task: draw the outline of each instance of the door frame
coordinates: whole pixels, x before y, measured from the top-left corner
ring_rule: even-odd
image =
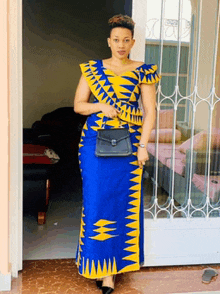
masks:
[[[9,170],[10,184],[9,218],[10,240],[9,246],[11,270],[12,277],[18,277],[18,271],[22,269],[23,258],[23,164],[22,160],[23,156],[23,133],[22,131],[23,127],[22,123],[23,111],[22,105],[23,97],[23,84],[22,51],[22,0],[8,0],[9,32],[8,30],[9,62],[9,93],[10,91],[9,108],[10,134],[9,140],[10,144],[9,158],[10,156],[10,166]]]

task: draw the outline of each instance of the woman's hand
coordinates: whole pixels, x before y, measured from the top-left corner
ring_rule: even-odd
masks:
[[[146,148],[144,148],[138,147],[137,153],[137,157],[138,163],[140,168],[144,168],[142,167],[144,166],[146,161],[149,160],[149,156]]]
[[[114,107],[110,105],[106,104],[100,103],[100,109],[104,114],[106,116],[110,118],[112,118],[117,117],[117,115],[121,112],[118,110]]]

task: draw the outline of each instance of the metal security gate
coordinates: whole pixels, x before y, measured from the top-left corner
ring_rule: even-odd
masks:
[[[219,0],[200,0],[196,1],[178,0],[133,0],[133,18],[136,24],[136,44],[131,54],[132,59],[145,61],[147,63],[156,63],[162,78],[157,89],[157,119],[148,144],[148,150],[150,159],[145,168],[144,177],[145,231],[145,266],[153,266],[195,264],[220,263],[220,99],[217,94],[220,88],[219,82],[216,78],[216,73],[220,68],[220,61],[217,62],[219,26]],[[185,18],[190,12],[190,21]],[[169,11],[173,11],[177,14],[172,16]],[[157,13],[159,17],[152,14]]]

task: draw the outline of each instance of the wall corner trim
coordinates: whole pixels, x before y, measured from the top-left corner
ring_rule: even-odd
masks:
[[[10,291],[11,289],[11,273],[6,274],[2,274],[0,271],[0,291]]]

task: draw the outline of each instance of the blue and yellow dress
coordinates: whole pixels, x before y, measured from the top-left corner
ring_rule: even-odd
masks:
[[[129,129],[132,145],[133,155],[125,157],[95,157],[95,151],[97,131],[105,121],[105,129],[119,127],[119,118],[109,119],[101,112],[95,113],[89,116],[83,127],[79,147],[79,160],[83,186],[83,197],[80,232],[76,254],[76,263],[79,273],[85,277],[93,279],[124,272],[139,270],[144,261],[144,229],[143,225],[144,217],[142,179],[142,169],[138,167],[137,156],[137,148],[142,129],[142,112],[139,107],[140,83],[152,84],[158,82],[160,77],[157,73],[157,66],[152,64],[144,64],[131,71],[127,71],[119,75],[104,67],[102,60],[91,60],[80,65],[81,70],[95,98],[94,103],[104,103],[115,106],[120,112],[119,117],[123,126]]]

